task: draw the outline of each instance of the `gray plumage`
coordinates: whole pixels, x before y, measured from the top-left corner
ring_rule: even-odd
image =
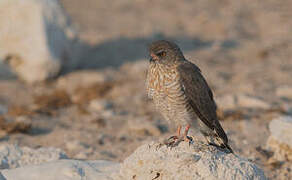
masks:
[[[157,41],[151,44],[149,49],[151,57],[146,84],[149,97],[152,98],[157,108],[163,115],[165,119],[171,123],[175,123],[176,126],[184,126],[189,125],[193,128],[198,129],[206,138],[209,143],[215,145],[229,149],[231,153],[232,151],[228,144],[228,139],[218,120],[216,113],[216,106],[211,89],[210,89],[199,68],[194,64],[186,60],[178,46],[174,43],[163,40]]]

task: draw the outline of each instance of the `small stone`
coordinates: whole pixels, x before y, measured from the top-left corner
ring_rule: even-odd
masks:
[[[271,134],[267,142],[268,149],[269,149],[274,152],[274,154],[273,158],[278,160],[279,161],[283,161],[287,160],[292,161],[292,117],[288,116],[282,116],[282,117],[275,119],[270,122],[269,127]]]
[[[58,0],[1,0],[0,7],[0,59],[6,62],[9,66],[19,77],[21,79],[29,83],[39,82],[57,76],[65,60],[72,62],[74,56],[69,53],[76,52],[72,50],[72,45],[76,38],[76,33],[69,23],[68,19],[61,6]]]
[[[74,151],[83,147],[83,146],[80,141],[76,140],[72,140],[74,141],[67,141],[65,145],[68,150],[70,151]]]
[[[89,107],[90,109],[96,111],[102,111],[110,109],[113,107],[113,104],[110,102],[106,100],[95,99],[91,101],[90,100]]]
[[[281,86],[283,87],[278,87],[276,91],[276,95],[280,97],[283,97],[288,99],[292,99],[292,86]]]
[[[288,145],[292,148],[292,117],[290,116],[282,116],[278,118],[271,121],[269,125],[270,133],[271,131],[271,136],[276,140],[282,143],[284,143]]]
[[[74,156],[76,159],[87,159],[88,155],[88,153],[84,152],[80,152]]]
[[[67,158],[66,154],[62,151],[60,149],[50,148],[46,148],[32,149],[28,147],[20,147],[16,145],[5,144],[1,144],[3,145],[0,145],[0,169],[15,168],[20,167],[26,165],[34,165],[39,164],[45,162],[54,161],[59,159],[63,159]]]

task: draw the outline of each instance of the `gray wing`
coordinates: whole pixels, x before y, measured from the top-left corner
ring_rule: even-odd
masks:
[[[180,80],[183,88],[188,99],[192,107],[197,115],[202,121],[208,127],[213,130],[223,139],[224,143],[228,142],[227,136],[219,123],[216,112],[217,107],[213,98],[213,94],[206,81],[202,75],[200,69],[194,64],[188,61],[185,61],[177,67],[180,76]]]

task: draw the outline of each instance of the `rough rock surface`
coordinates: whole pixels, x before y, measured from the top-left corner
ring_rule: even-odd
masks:
[[[0,145],[0,169],[4,169],[15,168],[20,167],[26,165],[32,165],[39,164],[44,162],[55,161],[55,160],[67,158],[64,152],[59,149],[51,148],[45,148],[33,149],[26,147],[20,147],[16,145],[5,144],[1,144],[3,145]]]
[[[280,161],[284,161],[287,160],[292,161],[292,117],[288,116],[282,116],[282,117],[275,119],[270,122],[269,127],[271,134],[267,142],[268,148],[272,150],[274,153],[273,159],[274,158]]]
[[[254,164],[245,159],[233,154],[227,154],[213,147],[202,144],[204,143],[197,142],[191,145],[183,142],[179,144],[179,146],[173,148],[169,148],[164,145],[160,146],[160,143],[151,142],[140,147],[130,156],[125,160],[121,167],[119,179],[124,179],[200,179],[223,179],[227,180],[236,179],[266,179],[263,171]]]
[[[73,28],[69,25],[68,20],[61,7],[58,0],[2,0],[0,3],[0,27],[0,59],[1,59],[8,63],[12,70],[22,79],[30,83],[41,81],[56,76],[59,72],[61,67],[65,60],[67,61],[70,59],[69,54],[71,44],[76,36]]]
[[[8,170],[2,170],[1,173],[3,177],[2,179],[7,179],[28,180],[26,179],[35,180],[40,180],[38,179],[47,180],[79,180],[83,179],[90,180],[107,180],[114,179],[110,176],[119,169],[119,164],[108,161],[99,160],[97,161],[90,161],[68,160],[57,160],[59,161],[44,163],[40,165],[34,165]],[[1,175],[0,179],[1,180]]]

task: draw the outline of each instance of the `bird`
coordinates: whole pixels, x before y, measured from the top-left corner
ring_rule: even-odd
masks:
[[[233,151],[228,144],[228,138],[219,121],[216,113],[217,107],[212,92],[199,67],[186,59],[177,44],[173,42],[164,40],[153,41],[149,46],[150,61],[147,74],[146,82],[146,86],[148,97],[152,99],[157,109],[169,123],[174,124],[177,128],[176,135],[169,138],[173,140],[167,143],[167,145],[172,146],[177,145],[182,141],[192,141],[192,138],[188,136],[189,129],[192,128],[199,131],[205,138],[209,145],[213,145],[228,150],[231,154]],[[183,133],[181,133],[181,128],[185,129]]]

